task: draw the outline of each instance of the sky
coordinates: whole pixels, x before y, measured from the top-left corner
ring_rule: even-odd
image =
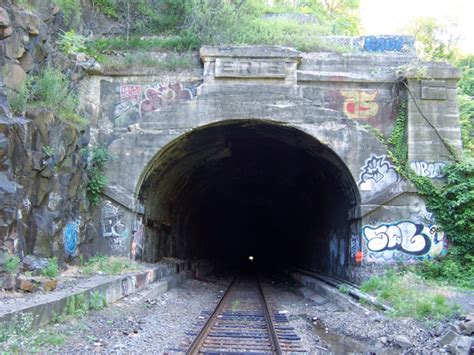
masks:
[[[459,48],[465,53],[469,53],[474,54],[474,0],[365,0],[360,0],[361,16],[361,20],[363,28],[363,33],[367,35],[384,34],[399,34],[403,33],[403,28],[409,25],[417,17],[433,17],[441,21],[452,21],[458,25],[457,30],[460,36]]]

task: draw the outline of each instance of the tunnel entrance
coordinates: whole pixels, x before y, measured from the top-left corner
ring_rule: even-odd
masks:
[[[164,257],[175,257],[185,259],[207,259],[224,265],[243,266],[249,263],[249,256],[253,256],[255,264],[272,267],[291,265],[345,278],[349,264],[351,228],[357,228],[357,221],[352,217],[359,200],[357,188],[346,166],[333,151],[308,134],[293,128],[258,120],[239,120],[222,122],[196,129],[168,144],[153,160],[144,176],[139,195],[144,207],[145,236],[142,259],[153,263]]]

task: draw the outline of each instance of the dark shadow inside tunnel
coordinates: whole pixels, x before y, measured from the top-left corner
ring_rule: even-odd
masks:
[[[153,263],[163,257],[174,257],[193,260],[206,259],[224,266],[244,266],[250,263],[249,256],[253,256],[255,265],[271,268],[291,265],[345,278],[349,263],[351,228],[357,228],[354,211],[359,199],[355,185],[346,166],[334,152],[311,136],[293,128],[256,120],[222,122],[195,130],[175,140],[162,150],[152,162],[143,180],[139,196],[144,206],[145,236],[142,259]]]

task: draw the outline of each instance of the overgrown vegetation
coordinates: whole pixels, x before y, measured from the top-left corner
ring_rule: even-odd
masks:
[[[391,269],[383,276],[379,276],[373,277],[361,285],[361,290],[373,294],[381,301],[390,305],[394,310],[393,315],[401,317],[413,317],[419,320],[429,323],[435,322],[454,315],[459,311],[459,306],[447,303],[447,298],[435,284],[428,282],[411,272],[406,272],[396,273]]]
[[[152,67],[163,70],[170,71],[189,69],[193,67],[193,59],[191,53],[186,53],[180,54],[174,53],[170,53],[165,57],[157,58],[146,52],[140,52],[138,53],[127,53],[125,56],[116,58],[109,58],[103,61],[104,65],[109,68],[120,68],[125,66],[129,66]]]
[[[430,261],[425,262],[422,267],[416,271],[427,278],[440,279],[464,287],[474,288],[474,165],[474,159],[469,157],[456,161],[445,168],[446,183],[441,186],[435,185],[429,178],[416,175],[408,165],[408,153],[406,141],[406,106],[402,102],[391,136],[388,141],[388,153],[396,168],[398,173],[413,183],[421,195],[425,196],[427,208],[435,214],[437,225],[441,227],[448,237],[451,243],[447,257],[434,262]]]
[[[100,201],[100,196],[107,183],[107,180],[104,174],[105,166],[106,162],[112,158],[106,147],[101,145],[93,147],[91,150],[85,150],[84,153],[85,156],[88,161],[87,172],[88,178],[87,189],[87,195],[89,200],[92,205],[97,205]]]
[[[7,254],[5,258],[5,260],[3,266],[4,271],[8,274],[13,275],[18,273],[20,268],[20,259],[19,257],[15,255]]]
[[[41,271],[41,273],[42,275],[51,279],[55,279],[59,274],[59,270],[58,261],[56,257],[55,257],[48,259],[48,266]]]
[[[113,257],[98,255],[93,257],[87,262],[81,265],[80,269],[83,274],[90,275],[96,273],[100,273],[112,275],[117,275],[125,272],[136,271],[138,267],[131,260],[127,258]]]
[[[15,114],[22,115],[28,111],[39,107],[48,109],[52,111],[57,119],[79,126],[84,126],[87,122],[77,113],[78,103],[78,98],[67,76],[56,69],[46,68],[37,75],[28,77],[22,84],[18,92],[8,91],[9,100],[12,110]]]
[[[124,37],[98,39],[88,45],[96,52],[119,49],[161,49],[184,50],[195,49],[205,44],[266,44],[289,45],[306,50],[327,46],[319,37],[326,35],[353,35],[358,33],[359,25],[358,10],[359,0],[311,1],[302,1],[276,0],[271,3],[265,0],[139,0],[132,2],[125,0],[94,0],[94,5],[98,10],[120,22],[123,27]],[[156,37],[148,39],[140,37],[144,35]]]
[[[62,344],[66,337],[51,330],[33,330],[32,326],[34,319],[32,314],[28,313],[20,313],[19,315],[15,315],[13,319],[10,321],[0,325],[0,345],[5,353],[25,353],[23,352],[34,353],[40,351],[40,347],[47,345],[52,345],[57,346]]]

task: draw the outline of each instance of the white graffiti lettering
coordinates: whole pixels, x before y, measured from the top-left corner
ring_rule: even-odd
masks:
[[[397,252],[412,257],[423,257],[428,256],[429,258],[437,256],[441,254],[445,248],[444,241],[444,233],[438,230],[437,225],[425,225],[422,223],[415,223],[411,221],[401,221],[401,222],[390,224],[383,224],[376,226],[364,226],[362,230],[362,234],[365,239],[367,251],[371,254],[371,257],[376,259],[381,257],[385,259],[398,259]]]
[[[414,161],[410,163],[411,169],[418,175],[427,177],[433,179],[442,179],[445,175],[443,171],[444,167],[446,166],[446,162],[434,162],[418,161]]]
[[[367,191],[378,192],[393,184],[397,183],[400,179],[398,174],[386,156],[380,156],[372,155],[361,169],[358,184],[362,191]]]

